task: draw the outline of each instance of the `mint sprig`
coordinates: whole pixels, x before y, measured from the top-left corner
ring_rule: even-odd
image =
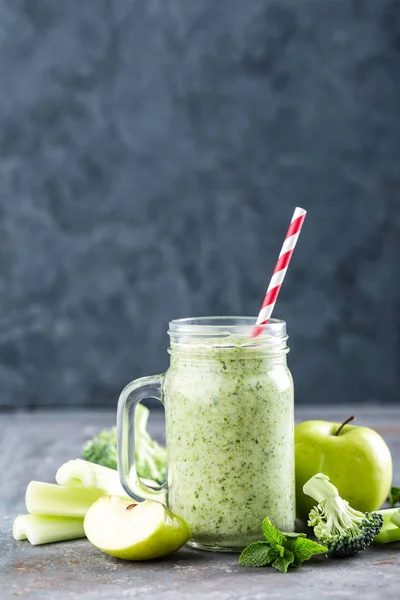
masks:
[[[308,539],[304,533],[288,533],[282,532],[275,528],[267,517],[263,522],[262,529],[266,542],[262,541],[253,543],[246,547],[242,552],[239,559],[239,564],[243,566],[254,567],[271,566],[279,571],[286,573],[290,566],[299,567],[305,560],[309,560],[314,555],[328,552],[327,547],[323,546],[312,540]]]

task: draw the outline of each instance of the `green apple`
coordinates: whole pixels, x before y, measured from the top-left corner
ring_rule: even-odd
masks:
[[[191,536],[191,532],[187,523],[180,517],[176,515],[159,502],[148,500],[138,504],[118,496],[103,496],[90,507],[84,519],[84,528],[86,536],[92,544],[102,551],[112,556],[126,560],[136,560],[141,561],[157,558],[174,552],[186,543]]]
[[[297,517],[307,522],[308,513],[316,502],[302,492],[303,485],[316,473],[325,473],[337,488],[341,497],[348,501],[353,508],[365,512],[377,510],[382,506],[389,492],[392,479],[392,460],[390,450],[381,436],[371,428],[344,424],[315,420],[302,422],[295,427],[295,461]],[[353,419],[348,419],[346,423]]]

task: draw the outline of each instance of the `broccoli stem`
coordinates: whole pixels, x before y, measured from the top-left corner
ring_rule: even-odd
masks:
[[[304,484],[303,488],[303,492],[311,497],[317,501],[317,503],[328,500],[334,500],[335,498],[339,498],[338,490],[334,485],[330,483],[329,478],[325,475],[321,473],[315,475]]]
[[[85,537],[85,535],[82,518],[61,517],[27,514],[29,515],[20,515],[16,517],[13,526],[13,536],[15,540],[27,540],[33,545],[45,544],[50,543],[81,538]]]
[[[92,489],[80,487],[61,486],[54,484],[32,481],[27,487],[25,499],[27,511],[31,514],[39,515],[83,518],[89,508],[97,499],[106,493],[99,489]]]
[[[376,512],[382,515],[383,519],[383,525],[381,531],[374,537],[374,541],[378,543],[388,543],[400,541],[400,509],[396,508],[390,509],[384,509]]]

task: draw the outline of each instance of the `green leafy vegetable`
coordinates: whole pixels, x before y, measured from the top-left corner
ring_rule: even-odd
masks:
[[[277,547],[279,545],[283,545],[286,540],[285,534],[281,532],[272,525],[268,517],[263,520],[262,529],[264,536],[269,544],[273,547]]]
[[[400,487],[392,486],[390,491],[389,500],[390,505],[393,507],[400,503]]]
[[[275,558],[275,554],[274,550],[267,542],[259,541],[260,542],[255,542],[246,547],[241,554],[239,559],[239,563],[244,566],[259,567],[269,565]]]
[[[288,546],[293,553],[294,553],[296,566],[300,566],[302,562],[310,559],[314,554],[318,554],[327,550],[324,546],[325,550],[321,550],[321,545],[314,541],[304,537],[298,537],[291,540],[288,538]]]
[[[97,434],[84,445],[82,451],[82,458],[90,462],[104,466],[112,469],[117,470],[118,466],[117,461],[117,442],[116,427],[111,427],[113,428],[103,430]]]
[[[337,488],[331,483],[326,475],[319,473],[308,480],[303,487],[303,492],[319,502],[309,513],[308,525],[314,528],[314,533],[318,540],[327,546],[331,556],[340,557],[355,556],[359,551],[363,550],[373,542],[374,538],[382,528],[383,516],[377,513],[363,513],[352,508],[349,503],[340,497]]]
[[[159,484],[165,483],[166,477],[166,449],[152,439],[146,429],[149,414],[149,410],[143,405],[139,404],[136,409],[135,427],[136,447],[136,467],[139,476],[153,481]],[[105,429],[95,436],[85,444],[82,450],[82,457],[86,460],[115,470],[118,468],[117,463],[117,444],[116,427],[109,429]]]
[[[267,541],[261,541],[253,543],[246,547],[242,552],[239,559],[239,564],[243,566],[254,567],[271,566],[279,571],[287,573],[289,566],[298,567],[306,560],[310,559],[312,555],[319,554],[327,552],[328,548],[308,539],[304,533],[288,533],[282,532],[275,528],[267,517],[263,522],[262,527],[263,533]]]
[[[276,559],[272,564],[273,567],[279,571],[282,572],[286,573],[288,571],[288,567],[294,562],[294,555],[293,553],[289,551],[285,551],[285,555]]]

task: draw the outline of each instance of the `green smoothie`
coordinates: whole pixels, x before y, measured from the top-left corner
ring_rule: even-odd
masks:
[[[248,544],[261,538],[261,522],[267,515],[274,525],[283,531],[293,531],[295,519],[293,382],[286,364],[287,345],[280,339],[264,344],[248,343],[248,337],[239,336],[224,343],[224,339],[190,339],[183,343],[171,343],[171,364],[165,378],[163,399],[165,407],[168,462],[168,506],[190,524],[193,533],[192,546],[216,550],[239,550]]]

